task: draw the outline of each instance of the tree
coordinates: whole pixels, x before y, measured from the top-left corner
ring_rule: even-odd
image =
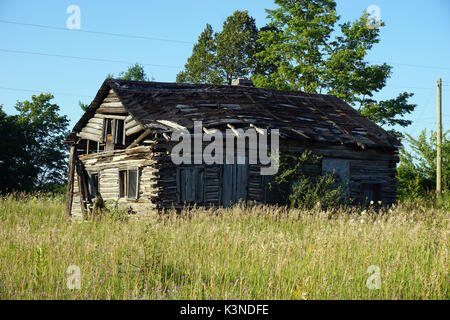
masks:
[[[335,32],[335,26],[339,18],[336,12],[336,4],[334,0],[305,0],[301,1],[285,0],[274,0],[279,7],[273,10],[267,10],[270,21],[268,26],[274,28],[277,32],[270,30],[261,30],[259,42],[264,46],[263,50],[257,53],[256,57],[268,65],[276,65],[270,73],[258,73],[253,75],[252,79],[255,85],[259,87],[283,90],[298,90],[310,93],[326,93],[340,97],[372,120],[380,124],[407,126],[410,122],[396,119],[397,116],[402,116],[413,111],[416,106],[406,101],[413,95],[409,93],[402,93],[397,98],[378,102],[371,97],[382,89],[390,75],[392,67],[386,64],[372,65],[364,60],[373,45],[379,42],[379,29],[371,26],[367,12],[353,23],[347,22],[339,25],[339,32]],[[338,33],[332,39],[333,32]]]
[[[248,15],[248,11],[235,11],[233,15],[229,16],[224,23],[222,31],[216,35],[217,51],[217,60],[218,70],[225,82],[230,85],[235,78],[242,77],[249,77],[256,67],[256,47],[255,45],[258,38],[258,30],[256,26],[254,18]]]
[[[65,182],[66,166],[66,148],[62,143],[67,135],[67,129],[69,122],[66,116],[59,115],[59,106],[50,102],[54,96],[50,94],[32,95],[31,101],[17,102],[15,108],[19,114],[14,116],[8,116],[0,109],[0,130],[8,139],[2,141],[2,150],[5,152],[0,160],[0,174],[2,178],[0,187],[2,192],[14,190],[29,191],[36,189],[50,189]]]
[[[248,77],[254,72],[257,62],[255,55],[257,46],[258,32],[254,19],[248,15],[248,11],[235,11],[233,15],[229,16],[224,23],[221,33],[214,34],[212,27],[208,24],[199,37],[198,41],[194,46],[192,54],[185,65],[185,69],[177,75],[177,82],[203,83],[222,84],[231,84],[232,80],[239,77]]]
[[[185,70],[180,72],[177,76],[176,81],[179,83],[189,82],[187,83],[205,83],[220,84],[223,82],[217,73],[216,46],[213,28],[208,23],[204,30],[200,35],[196,44],[194,45],[191,57],[189,57],[185,66]]]
[[[3,110],[0,104],[0,135],[3,137],[0,141],[0,147],[2,151],[0,154],[0,191],[3,193],[7,191],[18,190],[31,190],[32,186],[28,183],[36,173],[35,168],[27,166],[28,157],[25,147],[26,141],[24,132],[17,122],[17,116],[8,116]]]
[[[403,148],[400,153],[400,162],[397,168],[398,189],[401,197],[418,197],[422,196],[428,192],[435,190],[436,184],[436,133],[432,131],[428,137],[425,128],[416,139],[406,133],[405,141],[409,144],[410,150]],[[450,140],[449,138],[450,130],[443,134],[442,145],[442,164],[443,190],[447,192],[450,188]]]
[[[85,104],[80,101],[78,103],[80,108],[85,112],[88,108],[89,106],[89,104]]]
[[[135,65],[130,66],[127,70],[128,71],[123,71],[119,73],[117,79],[124,80],[145,81],[149,81],[149,79],[146,74],[143,66],[138,63],[133,64]],[[108,73],[107,78],[114,78],[113,74],[109,74]]]

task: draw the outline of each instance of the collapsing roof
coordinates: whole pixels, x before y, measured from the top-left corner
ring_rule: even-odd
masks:
[[[163,119],[187,128],[193,128],[194,121],[202,121],[204,128],[220,128],[229,124],[238,127],[247,127],[251,125],[264,129],[279,129],[281,137],[314,142],[337,144],[373,149],[396,150],[401,144],[396,138],[361,114],[339,98],[329,95],[261,89],[247,86],[184,84],[152,82],[144,82],[106,79],[86,112],[78,122],[69,136],[69,140],[75,136],[93,115],[111,89],[116,93],[128,113],[146,129],[169,131],[174,129],[165,125]]]

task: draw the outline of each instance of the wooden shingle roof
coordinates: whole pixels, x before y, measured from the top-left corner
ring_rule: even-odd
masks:
[[[396,150],[401,144],[396,138],[354,109],[336,96],[261,89],[247,86],[208,85],[129,81],[110,79],[106,79],[87,111],[73,129],[72,135],[81,130],[111,89],[115,92],[128,112],[145,128],[157,130],[167,129],[158,120],[168,120],[190,129],[195,120],[201,120],[206,128],[221,128],[229,124],[237,127],[247,127],[251,124],[262,129],[279,129],[281,136],[307,141],[358,146],[362,148]]]

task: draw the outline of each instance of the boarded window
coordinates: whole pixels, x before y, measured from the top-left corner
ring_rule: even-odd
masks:
[[[373,200],[373,203],[377,204],[378,202],[382,200],[382,191],[381,184],[379,183],[363,183],[361,186],[361,199],[364,204],[370,204]]]
[[[125,170],[119,171],[119,197],[122,198],[126,197],[132,199],[137,199],[138,197],[138,172],[137,168],[132,170]]]
[[[199,203],[203,202],[204,196],[204,168],[192,167],[194,168],[177,168],[177,201],[180,203],[188,202],[189,203]]]

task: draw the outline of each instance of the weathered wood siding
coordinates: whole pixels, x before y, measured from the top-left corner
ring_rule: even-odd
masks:
[[[86,169],[89,174],[98,174],[99,180],[99,192],[103,200],[109,202],[117,202],[120,208],[130,208],[137,213],[144,213],[155,208],[155,206],[151,199],[155,194],[155,187],[157,170],[155,167],[155,162],[152,158],[151,147],[140,146],[135,148],[79,156]],[[119,198],[119,170],[138,169],[138,195],[137,199],[130,199],[126,197]]]
[[[94,115],[88,120],[86,124],[77,135],[78,137],[98,142],[102,142],[103,132],[103,123],[105,118],[118,119],[124,120],[128,118],[131,118],[126,111],[123,105],[120,101],[115,92],[111,89],[106,97],[97,109]],[[135,131],[134,133],[139,132]]]
[[[81,194],[79,188],[78,180],[79,180],[78,176],[75,172],[74,177],[73,196],[72,204],[71,213],[72,216],[78,218],[82,218],[82,209],[81,204],[82,206]]]

